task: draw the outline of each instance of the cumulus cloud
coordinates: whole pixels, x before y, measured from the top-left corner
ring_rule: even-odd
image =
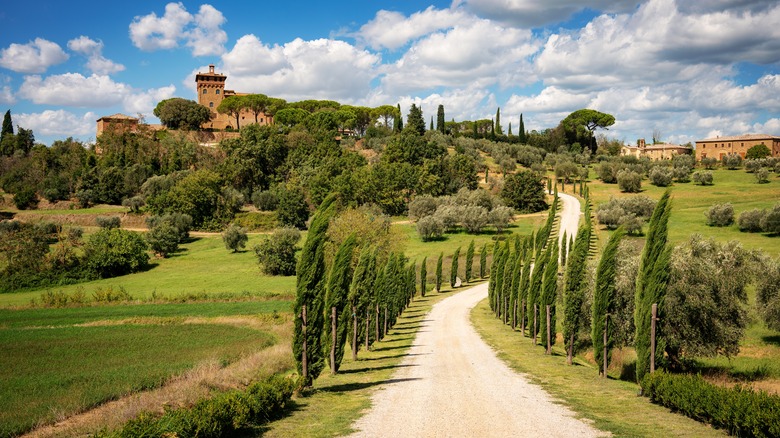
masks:
[[[58,44],[41,38],[37,38],[26,44],[21,44],[13,43],[7,48],[0,50],[0,66],[18,73],[43,73],[51,66],[65,62],[69,57]]]
[[[160,101],[174,97],[176,89],[172,84],[168,86],[129,94],[123,98],[123,104],[124,110],[130,114],[138,114],[151,115],[154,108]]]
[[[88,112],[80,116],[64,110],[46,110],[40,113],[30,113],[14,114],[14,120],[18,125],[28,129],[32,129],[36,135],[53,136],[77,136],[94,135],[96,123],[98,116],[92,112]]]
[[[463,4],[469,10],[482,17],[519,26],[528,28],[563,22],[569,19],[575,14],[585,9],[597,10],[612,13],[630,12],[641,2],[637,0],[560,0],[552,2],[545,0],[465,0],[456,4]]]
[[[84,36],[79,37],[68,41],[68,48],[71,50],[87,57],[87,68],[96,74],[105,75],[116,73],[125,69],[123,65],[114,62],[102,56],[102,51],[104,46],[102,41],[96,41]]]
[[[227,34],[220,28],[226,21],[222,13],[209,4],[201,5],[198,13],[194,16],[188,12],[183,3],[167,3],[163,16],[159,16],[154,12],[144,16],[136,16],[129,27],[130,36],[133,44],[141,50],[150,51],[177,48],[182,41],[192,50],[194,56],[219,55],[225,52],[224,45],[227,40]]]
[[[462,10],[454,9],[440,10],[431,6],[423,11],[415,13],[408,17],[400,13],[392,11],[380,10],[372,20],[362,26],[354,36],[360,41],[376,50],[384,48],[395,50],[418,38],[438,30],[451,28],[470,19]]]
[[[380,56],[356,47],[344,41],[322,39],[307,41],[296,39],[281,46],[270,46],[262,44],[254,35],[247,35],[239,40],[232,50],[223,56],[224,69],[228,77],[228,86],[236,91],[262,93],[290,99],[323,98],[353,101],[364,98],[368,95],[375,70],[380,61]],[[246,60],[258,60],[252,62]]]

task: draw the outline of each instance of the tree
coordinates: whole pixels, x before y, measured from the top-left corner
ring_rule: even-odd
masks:
[[[558,262],[559,248],[556,240],[553,244],[548,245],[547,252],[549,253],[543,274],[542,293],[539,301],[540,303],[539,309],[541,322],[540,326],[541,340],[542,344],[547,346],[547,353],[551,354],[551,346],[555,344],[556,332],[556,312],[558,272]],[[547,326],[546,309],[548,305],[550,309],[550,338],[547,337]]]
[[[13,127],[13,123],[10,109],[6,111],[3,119],[2,128],[0,132],[0,142],[8,135],[14,135]]]
[[[635,193],[639,193],[641,190],[641,183],[642,177],[639,173],[626,169],[624,170],[620,170],[617,174],[617,179],[618,185],[622,192]]]
[[[159,118],[161,123],[170,129],[198,130],[202,125],[210,120],[212,116],[211,111],[206,107],[192,100],[180,98],[171,98],[160,101],[153,111],[154,115]]]
[[[349,291],[348,300],[351,306],[353,316],[352,321],[352,331],[353,335],[352,344],[353,360],[357,360],[357,353],[361,339],[365,340],[367,350],[368,349],[369,339],[369,328],[368,324],[370,319],[371,307],[371,293],[376,273],[376,249],[366,244],[361,250],[356,268],[353,274],[352,281]],[[364,333],[359,326],[359,318],[364,315],[366,323]]]
[[[587,145],[594,155],[596,151],[596,144],[593,134],[596,128],[600,128],[607,129],[615,123],[615,117],[609,114],[590,109],[581,109],[572,113],[562,120],[561,124],[569,144],[579,142]]]
[[[577,337],[584,324],[585,316],[583,306],[587,292],[588,284],[586,274],[587,261],[591,234],[591,228],[587,222],[585,226],[581,227],[578,232],[567,261],[564,282],[564,314],[563,337],[567,352],[567,363],[572,365],[573,357],[577,352]]]
[[[747,151],[745,157],[747,159],[760,159],[765,158],[771,156],[771,150],[764,144],[763,143],[750,147]]]
[[[149,260],[146,243],[140,234],[118,228],[101,229],[92,235],[87,242],[84,249],[87,268],[101,278],[108,278],[127,274],[138,271],[147,265]]]
[[[697,171],[692,174],[692,179],[695,184],[699,184],[703,186],[706,185],[713,185],[713,175],[711,171]]]
[[[438,107],[437,112],[437,127],[438,131],[444,134],[446,134],[446,125],[444,107],[441,103]]]
[[[243,96],[234,96],[225,97],[220,103],[217,108],[217,112],[221,114],[226,114],[230,116],[235,117],[236,125],[236,129],[240,131],[240,115],[242,111],[246,108],[246,106],[243,100]]]
[[[475,248],[474,240],[472,239],[467,249],[465,263],[466,261],[465,272],[465,278],[464,276],[466,282],[470,282],[472,277],[473,263],[474,254]]]
[[[451,267],[450,274],[450,284],[453,289],[456,287],[458,277],[459,265],[459,259],[460,247],[458,247],[453,254]]]
[[[274,123],[282,125],[292,127],[305,122],[307,118],[311,116],[311,113],[301,108],[285,108],[278,111],[274,116]]]
[[[400,113],[400,105],[397,109],[391,105],[383,105],[373,109],[371,112],[371,115],[374,120],[381,120],[385,128],[391,127],[389,123],[392,118],[395,121],[394,128],[400,118],[396,115]]]
[[[287,276],[295,274],[296,264],[295,254],[296,250],[296,246],[300,239],[301,235],[300,231],[296,228],[292,227],[281,228],[275,229],[270,236],[254,246],[254,251],[256,255],[264,273],[270,275],[282,275]]]
[[[338,248],[328,278],[325,301],[325,321],[322,348],[330,352],[329,361],[332,374],[337,374],[344,354],[344,346],[347,340],[347,329],[350,324],[351,312],[346,312],[350,286],[352,282],[352,273],[351,263],[356,242],[355,234],[351,234]]]
[[[668,189],[658,202],[650,219],[646,242],[641,256],[639,272],[636,281],[635,314],[634,313],[636,331],[635,336],[635,348],[637,353],[636,372],[637,381],[641,382],[645,375],[649,373],[651,368],[651,309],[653,304],[657,304],[659,318],[665,318],[665,301],[667,286],[669,279],[669,269],[671,254],[671,248],[668,244],[668,223],[671,212],[671,206],[670,199],[671,193]],[[665,347],[663,335],[663,328],[656,331],[656,347],[655,356],[657,364],[661,361]]]
[[[501,197],[507,202],[508,206],[513,208],[520,213],[531,213],[543,210],[547,208],[546,197],[543,184],[539,175],[531,171],[522,171],[515,174],[508,175],[505,179],[504,186],[501,191]]]
[[[442,276],[443,254],[444,253],[440,253],[439,258],[438,256],[435,274],[435,288],[437,292],[437,293],[441,291]]]
[[[529,324],[533,319],[533,324],[531,327],[531,336],[536,343],[536,337],[539,332],[539,317],[546,317],[544,311],[539,306],[541,302],[542,289],[545,267],[550,261],[548,260],[550,251],[538,251],[534,266],[530,276],[530,283],[527,289],[528,290],[526,303],[527,309],[527,315],[529,315]]]
[[[484,243],[480,253],[480,260],[479,277],[480,279],[485,278],[486,274],[487,256],[487,243]]]
[[[296,283],[295,322],[293,344],[293,351],[298,371],[304,381],[304,386],[311,386],[313,381],[320,373],[324,367],[324,360],[321,339],[324,323],[324,311],[326,267],[324,256],[324,246],[326,238],[326,233],[331,219],[336,213],[336,197],[332,195],[323,201],[313,219],[296,270],[297,276]]]
[[[425,296],[427,285],[427,255],[423,260],[421,264],[420,271],[420,286],[421,296]]]
[[[725,227],[734,223],[734,213],[733,204],[726,202],[728,203],[715,204],[710,207],[705,214],[707,218],[707,225],[718,227]]]
[[[170,222],[161,222],[148,230],[145,238],[153,252],[161,257],[165,258],[169,255],[175,253],[178,249],[179,242],[180,242],[178,229],[176,229]]]
[[[600,373],[604,370],[604,358],[602,352],[606,346],[607,355],[606,359],[608,365],[611,355],[611,351],[614,345],[614,330],[608,327],[609,317],[615,313],[615,287],[618,247],[625,233],[624,229],[618,229],[610,238],[603,252],[597,269],[595,290],[593,294],[591,336],[593,345],[594,357]],[[607,332],[606,345],[604,343],[604,330]]]
[[[250,94],[243,97],[243,101],[246,109],[253,113],[255,117],[255,122],[257,125],[259,115],[268,112],[268,108],[270,103],[268,96],[261,94]]]
[[[756,288],[756,309],[768,328],[776,331],[780,331],[780,259],[778,260],[766,260],[764,269]]]
[[[248,240],[246,229],[234,224],[230,224],[222,234],[223,243],[225,244],[226,249],[230,250],[234,253],[244,249]]]
[[[523,118],[523,114],[521,112],[520,119],[518,130],[518,140],[520,144],[526,144],[527,142],[527,137],[524,124]]]
[[[407,118],[406,129],[410,130],[422,136],[425,132],[425,123],[422,110],[421,108],[416,106],[416,104],[412,103]]]
[[[279,203],[277,209],[277,219],[282,225],[295,227],[303,230],[306,226],[306,222],[309,216],[309,209],[303,193],[301,189],[297,187],[284,187],[279,192]]]
[[[503,133],[502,127],[500,121],[500,107],[498,107],[496,112],[495,121],[495,134],[500,135],[504,134]]]

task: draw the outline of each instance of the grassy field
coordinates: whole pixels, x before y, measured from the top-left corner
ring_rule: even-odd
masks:
[[[0,394],[0,436],[16,434],[39,424],[51,422],[136,391],[157,387],[200,363],[215,361],[225,365],[279,342],[274,335],[227,317],[241,316],[251,319],[260,314],[289,309],[288,302],[243,302],[239,303],[216,303],[123,305],[84,308],[0,310]]]

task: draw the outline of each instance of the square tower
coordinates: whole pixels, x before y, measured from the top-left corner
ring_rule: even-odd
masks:
[[[210,64],[208,73],[197,72],[196,79],[198,99],[198,103],[210,109],[212,113],[216,116],[216,109],[224,98],[226,76],[221,74],[215,73],[215,66]]]

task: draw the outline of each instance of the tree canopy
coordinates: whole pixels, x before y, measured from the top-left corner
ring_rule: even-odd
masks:
[[[591,151],[595,153],[596,144],[593,134],[597,128],[607,129],[615,123],[615,117],[609,114],[590,109],[581,109],[572,113],[560,122],[563,127],[568,143],[573,144],[577,142],[588,145]]]
[[[194,101],[181,98],[171,98],[160,101],[153,111],[154,115],[159,118],[162,124],[171,129],[197,130],[204,123],[210,120],[212,115],[210,110]]]

